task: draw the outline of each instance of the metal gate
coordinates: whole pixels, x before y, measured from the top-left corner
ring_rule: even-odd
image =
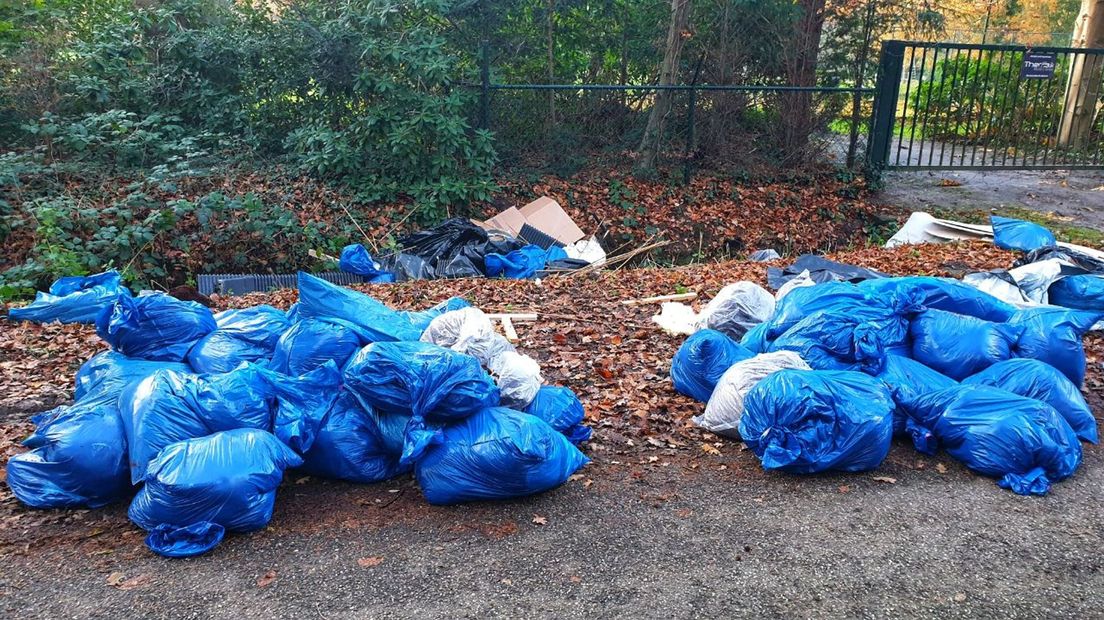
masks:
[[[870,164],[874,170],[891,169],[1104,169],[1104,119],[1099,112],[1104,76],[1104,49],[1036,47],[894,41],[883,43],[877,82],[869,150]]]

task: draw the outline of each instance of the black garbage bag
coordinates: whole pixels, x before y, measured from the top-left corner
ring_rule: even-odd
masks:
[[[801,256],[790,265],[782,269],[770,267],[767,271],[768,286],[776,290],[788,281],[807,270],[812,280],[817,283],[836,281],[845,281],[854,283],[870,279],[887,277],[887,274],[873,270],[828,260],[821,256],[807,254]]]
[[[400,257],[405,255],[419,258],[424,261],[432,273],[429,277],[459,277],[482,276],[485,270],[484,257],[489,253],[505,254],[520,248],[525,244],[510,238],[491,237],[485,230],[465,218],[452,218],[435,227],[405,236],[397,241],[402,250]],[[392,269],[402,280],[401,268]],[[396,257],[389,257],[391,262],[397,261]]]

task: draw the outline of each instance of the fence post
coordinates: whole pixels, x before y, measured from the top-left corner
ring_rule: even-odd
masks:
[[[883,42],[879,64],[871,125],[871,132],[868,153],[868,160],[870,171],[876,178],[888,164],[903,66],[905,42],[897,39]]]
[[[480,128],[485,130],[489,128],[489,119],[490,113],[489,109],[490,99],[490,66],[489,43],[488,39],[483,39],[481,43],[481,81],[480,104]]]
[[[696,90],[692,84],[687,94],[689,98],[688,106],[686,143],[684,149],[684,162],[683,177],[684,185],[688,185],[691,178],[691,163],[690,159],[694,138],[695,128]]]

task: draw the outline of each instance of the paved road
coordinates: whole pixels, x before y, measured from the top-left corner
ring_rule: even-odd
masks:
[[[411,482],[367,487],[309,481],[283,487],[272,527],[254,535],[232,537],[207,557],[178,561],[163,560],[145,552],[136,533],[102,549],[31,543],[24,554],[6,557],[0,583],[0,609],[13,618],[104,617],[245,618],[618,617],[776,617],[1099,618],[1104,605],[1104,456],[1092,447],[1079,473],[1043,499],[1015,496],[945,458],[926,458],[900,444],[877,475],[895,477],[896,483],[875,481],[872,474],[802,478],[760,473],[750,455],[727,443],[721,457],[703,455],[692,462],[676,454],[599,457],[583,477],[552,493],[520,501],[446,508],[426,507]],[[106,583],[133,579],[138,586],[124,591]],[[257,582],[271,569],[276,578],[263,588]],[[120,508],[103,518],[122,518]]]

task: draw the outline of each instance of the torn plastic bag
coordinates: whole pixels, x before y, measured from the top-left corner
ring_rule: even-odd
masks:
[[[468,256],[458,255],[453,257],[439,259],[433,267],[433,271],[436,278],[458,278],[481,277],[485,274]]]
[[[920,396],[943,389],[956,386],[958,382],[914,360],[898,355],[886,355],[885,363],[881,371],[873,375],[885,384],[898,406],[895,411],[894,420],[894,433],[898,435],[906,431],[907,414],[899,403],[906,401],[910,401]]]
[[[578,444],[589,440],[592,433],[591,429],[583,424],[585,413],[582,403],[571,389],[559,386],[542,386],[535,397],[524,412],[542,419],[574,444]]]
[[[1015,307],[1019,307],[1033,304],[1031,300],[1026,297],[1013,277],[1005,270],[994,270],[987,272],[970,273],[964,276],[962,282]]]
[[[430,447],[415,468],[416,478],[427,500],[432,504],[453,504],[466,501],[504,499],[525,496],[549,490],[563,484],[577,470],[589,462],[588,458],[565,437],[539,418],[509,409],[497,407],[484,410],[464,420],[446,427],[440,443]]]
[[[745,400],[745,411],[740,421],[739,432],[746,444],[760,459],[764,469],[798,473],[813,473],[827,471],[868,471],[877,468],[885,458],[890,448],[895,405],[884,385],[876,379],[860,373],[826,371],[780,370],[759,381],[750,391]]]
[[[94,323],[99,314],[116,302],[120,296],[130,296],[130,292],[121,282],[121,275],[116,271],[113,270],[90,276],[72,276],[59,278],[51,286],[48,293],[37,292],[34,301],[27,306],[11,309],[8,314],[8,318],[13,321],[22,320],[46,323],[57,321],[63,323]]]
[[[345,383],[363,405],[383,411],[447,421],[462,419],[488,407],[498,406],[499,390],[476,359],[432,344],[419,342],[379,342],[364,347],[349,361],[344,370]]]
[[[405,415],[381,413],[366,408],[349,392],[343,390],[332,405],[310,449],[303,456],[302,471],[312,475],[366,484],[380,482],[408,472],[412,468],[400,465],[404,431],[409,418]]]
[[[1016,307],[960,281],[948,278],[941,278],[921,276],[868,280],[857,285],[860,290],[867,292],[876,298],[884,294],[918,291],[921,296],[921,303],[928,308],[947,311],[995,322],[1005,322],[1016,312]]]
[[[691,306],[676,302],[663,302],[660,313],[652,317],[652,320],[666,332],[672,335],[691,335],[698,331],[700,327],[699,315]]]
[[[490,253],[485,256],[485,272],[488,277],[503,277],[511,279],[525,279],[534,277],[538,271],[544,268],[547,262],[566,258],[566,254],[562,248],[554,246],[546,250],[536,245],[528,245],[505,255]]]
[[[129,460],[132,483],[136,484],[144,479],[149,462],[166,446],[179,441],[205,436],[216,432],[241,428],[253,428],[272,432],[296,451],[303,452],[309,448],[340,386],[340,373],[331,362],[301,377],[286,377],[255,366],[245,366],[228,373],[198,376],[162,371],[127,388],[118,400],[129,448]]]
[[[775,296],[776,303],[784,297],[790,292],[795,289],[805,287],[814,286],[818,283],[812,279],[808,270],[804,270],[799,274],[786,282],[776,291]]]
[[[352,329],[341,324],[319,319],[307,319],[293,325],[278,341],[269,365],[272,370],[295,377],[308,372],[332,360],[339,367],[343,367],[361,346],[360,339]]]
[[[1037,400],[1021,397],[1001,389],[982,385],[963,385],[926,394],[903,404],[909,416],[908,430],[917,449],[931,455],[941,446],[952,456],[977,473],[998,479],[998,484],[1019,494],[1046,494],[1051,483],[1069,477],[1080,464],[1082,453],[1080,444],[1072,429],[1050,405]]]
[[[747,394],[759,381],[773,373],[785,369],[812,370],[796,353],[788,351],[779,352],[760,354],[745,360],[739,361],[730,366],[717,383],[702,415],[693,418],[693,422],[708,431],[735,439],[740,439],[739,430],[740,420],[744,413]]]
[[[349,244],[344,247],[341,253],[339,261],[339,267],[342,271],[362,276],[372,283],[387,283],[396,281],[394,274],[384,270],[381,264],[375,260],[362,244]]]
[[[195,557],[211,550],[224,540],[225,528],[218,524],[205,521],[182,527],[177,527],[165,524],[152,528],[144,541],[149,549],[155,553],[164,557],[175,558]]]
[[[470,247],[482,250],[489,240],[487,232],[467,219],[461,218],[451,218],[432,228],[411,234],[398,239],[398,244],[406,253],[417,256],[428,262],[434,262],[440,259],[453,257],[461,253],[464,248]]]
[[[1024,328],[1009,324],[995,323],[972,317],[938,310],[928,310],[913,320],[910,329],[913,359],[955,380],[959,380],[981,371],[993,364],[1013,357]]]
[[[493,374],[500,393],[501,402],[504,406],[522,410],[529,405],[536,396],[543,383],[540,366],[536,361],[527,355],[521,354],[515,351],[506,351],[488,361],[487,367]]]
[[[34,416],[35,431],[22,443],[32,450],[8,459],[6,480],[14,495],[23,503],[36,508],[96,508],[122,499],[128,495],[130,486],[127,466],[126,443],[122,421],[114,398],[107,395],[89,398],[72,406],[65,406]]]
[[[585,263],[600,266],[605,264],[607,256],[596,237],[592,236],[589,238],[580,240],[563,248],[569,259],[576,259],[585,261]]]
[[[421,330],[414,326],[407,318],[378,301],[365,294],[333,284],[304,272],[298,273],[299,300],[298,314],[301,319],[318,318],[340,323],[356,332],[363,343],[389,341],[415,341],[419,338]]]
[[[1052,259],[1058,259],[1067,264],[1082,269],[1088,273],[1104,273],[1104,259],[1100,258],[1067,246],[1047,246],[1026,253],[1015,263],[1017,267]]]
[[[446,313],[434,319],[422,334],[421,341],[449,348],[456,352],[473,356],[483,365],[487,366],[491,360],[506,352],[515,351],[515,347],[495,331],[494,327],[489,318],[479,308],[470,307]]]
[[[105,351],[95,355],[82,365],[76,374],[74,400],[79,402],[102,394],[115,398],[130,384],[141,380],[160,370],[169,370],[185,373],[192,371],[188,365],[174,362],[162,362],[128,358],[114,351]]]
[[[835,281],[857,282],[873,278],[888,277],[883,273],[869,269],[832,261],[818,255],[806,254],[801,256],[790,265],[782,269],[771,267],[767,268],[767,278],[770,288],[777,290],[785,283],[803,272],[808,271],[811,278],[818,283],[823,283]]]
[[[1021,220],[993,215],[990,219],[993,229],[994,243],[1002,249],[1028,252],[1042,248],[1056,245],[1056,238],[1049,230],[1037,224]]]
[[[987,385],[1005,390],[1014,394],[1044,402],[1052,406],[1070,426],[1080,439],[1094,443],[1098,442],[1097,423],[1089,406],[1078,388],[1056,369],[1048,364],[1034,359],[1011,359],[993,365],[981,372],[963,380],[963,384],[978,385]]]
[[[724,286],[706,306],[701,313],[700,320],[702,327],[718,331],[738,341],[750,329],[770,318],[774,310],[776,300],[770,293],[755,283],[745,281]]]
[[[443,314],[460,310],[470,307],[470,303],[464,299],[459,297],[452,297],[425,310],[419,311],[401,311],[397,313],[406,318],[415,329],[421,334],[431,323],[435,319]]]
[[[228,310],[215,315],[217,329],[209,333],[192,347],[187,356],[187,361],[197,373],[216,373],[229,372],[244,362],[265,362],[270,360],[279,338],[291,327],[284,312],[267,304],[243,309]]]
[[[689,337],[680,347],[672,359],[670,375],[676,391],[702,402],[708,401],[719,379],[734,364],[752,357],[752,352],[721,332],[707,329],[699,331]]]
[[[1104,312],[1104,276],[1096,275],[1074,275],[1059,280],[1051,285],[1048,290],[1049,303],[1068,308]]]
[[[380,259],[381,268],[391,274],[396,282],[401,282],[417,280],[433,279],[437,277],[432,264],[419,256],[404,252],[385,256]]]
[[[773,249],[761,249],[749,254],[747,260],[753,262],[767,262],[779,259],[781,258],[780,254]]]
[[[129,357],[151,360],[182,362],[194,344],[218,327],[210,310],[199,303],[179,300],[162,292],[136,297],[122,296],[107,310],[100,314],[96,322],[96,333],[117,351]]]
[[[1057,368],[1079,388],[1083,383],[1086,367],[1086,361],[1082,341],[1083,337],[1103,315],[1097,312],[1050,307],[1039,307],[1020,310],[1009,320],[1009,325],[1022,329],[1016,352],[1018,357],[1037,359]]]
[[[216,523],[231,532],[247,532],[265,527],[271,519],[276,489],[282,481],[284,470],[301,465],[302,459],[272,434],[256,429],[234,429],[175,443],[164,448],[150,464],[143,486],[129,507],[128,517],[145,530],[151,530],[163,524],[184,528],[202,522]]]

